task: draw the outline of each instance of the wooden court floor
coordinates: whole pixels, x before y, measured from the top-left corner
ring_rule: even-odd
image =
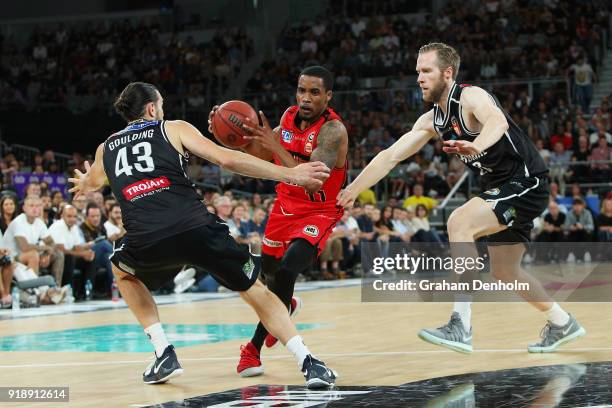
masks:
[[[454,374],[531,366],[612,360],[611,324],[612,320],[612,303],[575,303],[563,305],[587,328],[587,336],[565,346],[555,354],[532,355],[526,352],[526,344],[537,339],[544,322],[544,316],[525,303],[482,303],[473,305],[474,349],[473,355],[464,355],[433,346],[418,339],[416,333],[422,327],[437,327],[448,320],[452,304],[396,303],[361,303],[360,286],[300,292],[305,306],[296,320],[301,323],[322,323],[325,327],[302,331],[303,337],[312,351],[341,374],[337,385],[397,385],[413,381]],[[150,360],[151,353],[51,352],[0,352],[0,386],[70,386],[70,404],[46,404],[52,406],[97,407],[134,407],[170,401],[257,384],[284,384],[303,385],[303,380],[295,362],[282,347],[264,351],[263,357],[266,373],[261,377],[246,379],[238,377],[235,370],[241,340],[178,348],[177,352],[185,370],[184,374],[169,384],[153,386],[142,384],[141,374]],[[214,301],[186,303],[162,306],[160,312],[163,322],[179,324],[254,323],[256,316],[238,297]],[[137,323],[127,309],[0,321],[0,334],[5,336],[110,324],[132,324]],[[11,407],[33,405],[11,403]]]

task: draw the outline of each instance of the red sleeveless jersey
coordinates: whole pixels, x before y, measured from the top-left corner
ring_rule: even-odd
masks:
[[[344,167],[331,169],[330,177],[325,182],[317,193],[310,194],[302,187],[287,183],[281,182],[276,185],[277,196],[284,208],[289,207],[297,209],[306,207],[310,210],[318,211],[327,209],[337,211],[336,204],[336,197],[346,181],[347,167],[346,161]],[[298,163],[310,162],[311,153],[316,149],[318,136],[322,126],[327,122],[333,120],[342,121],[341,117],[330,108],[326,109],[317,121],[304,130],[299,129],[295,122],[299,110],[299,106],[291,106],[285,111],[281,123],[281,146],[290,153]],[[276,156],[274,158],[275,163],[282,165]]]

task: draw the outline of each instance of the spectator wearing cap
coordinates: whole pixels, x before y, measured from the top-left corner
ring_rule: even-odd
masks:
[[[585,201],[581,198],[574,198],[572,204],[572,210],[568,212],[566,218],[564,226],[564,230],[567,235],[568,242],[573,243],[589,242],[592,241],[592,234],[594,230],[594,224],[592,215],[586,208]],[[585,255],[585,247],[581,245],[575,245],[573,251],[575,251],[568,256],[568,261],[572,261],[574,259],[582,259]],[[575,255],[575,258],[571,255]]]

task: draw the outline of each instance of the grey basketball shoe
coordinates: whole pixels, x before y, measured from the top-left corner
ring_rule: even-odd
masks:
[[[547,353],[554,352],[561,345],[577,339],[585,335],[586,331],[577,321],[571,314],[568,323],[564,326],[557,326],[550,322],[545,325],[540,334],[541,338],[540,342],[528,345],[528,351],[531,353]]]
[[[458,352],[465,353],[470,353],[473,351],[472,342],[472,330],[470,329],[469,333],[465,331],[463,324],[459,315],[457,312],[453,312],[450,321],[445,325],[436,329],[423,329],[418,333],[418,337],[427,342],[445,347]]]

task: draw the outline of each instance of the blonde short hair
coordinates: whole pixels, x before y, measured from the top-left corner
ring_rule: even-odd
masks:
[[[450,67],[453,69],[453,79],[456,79],[459,70],[460,64],[460,57],[457,51],[452,47],[448,45],[443,43],[434,42],[423,45],[419,50],[419,54],[426,53],[426,52],[435,51],[437,56],[439,70],[444,70]]]

